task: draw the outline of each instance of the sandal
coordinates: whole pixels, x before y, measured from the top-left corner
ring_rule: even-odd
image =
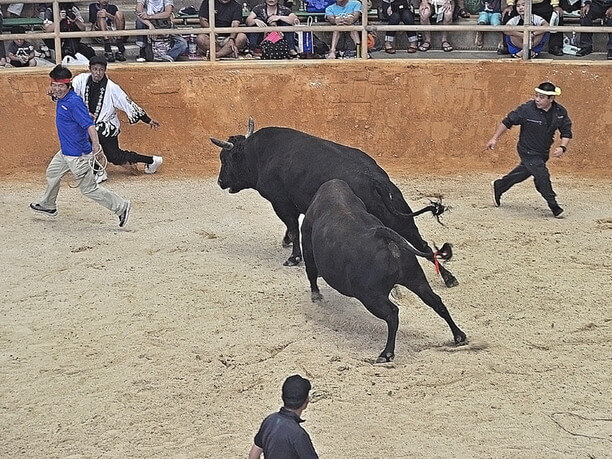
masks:
[[[385,47],[384,52],[390,54],[396,54],[396,49],[392,46],[388,46],[390,47]]]
[[[418,46],[418,50],[422,52],[426,52],[427,51],[431,48],[431,44],[429,41],[425,41],[420,45]]]
[[[416,53],[418,51],[418,47],[416,45],[414,46],[410,46],[407,48],[407,52],[410,53]]]
[[[449,52],[453,51],[454,48],[452,47],[448,41],[444,40],[441,44],[442,50],[445,52]]]
[[[459,17],[464,18],[466,19],[471,17],[470,13],[464,8],[460,8],[458,13]]]

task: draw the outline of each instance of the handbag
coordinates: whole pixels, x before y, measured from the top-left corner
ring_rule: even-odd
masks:
[[[298,39],[298,53],[305,55],[310,55],[314,53],[313,42],[313,31],[305,31],[297,33]],[[306,26],[308,27],[313,24],[313,17],[309,16],[307,19]],[[297,22],[296,25],[300,25]]]

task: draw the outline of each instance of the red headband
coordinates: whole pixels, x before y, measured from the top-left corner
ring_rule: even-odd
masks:
[[[62,79],[55,79],[51,78],[51,81],[54,82],[64,84],[70,84],[71,80],[70,78]]]

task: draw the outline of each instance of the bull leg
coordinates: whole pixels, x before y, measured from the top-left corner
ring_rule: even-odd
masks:
[[[448,310],[440,298],[431,288],[426,279],[422,270],[419,272],[413,272],[411,275],[410,281],[402,284],[415,293],[422,301],[433,309],[438,315],[444,319],[450,328],[453,335],[455,344],[460,345],[467,344],[467,338],[464,332],[460,330],[453,320]]]
[[[286,248],[291,246],[292,245],[292,241],[290,237],[289,236],[288,230],[287,230],[282,240],[282,244],[283,248]]]
[[[300,245],[299,225],[298,222],[299,212],[291,202],[274,203],[273,207],[276,213],[286,226],[286,232],[282,242],[289,240],[292,245],[292,255],[284,262],[284,266],[296,266],[302,261],[302,255]]]
[[[311,291],[311,301],[314,303],[322,300],[323,298],[319,290],[317,282],[318,274],[318,269],[315,262],[314,258],[312,254],[311,247],[304,242],[305,239],[303,239],[303,252],[304,260],[306,271],[307,276],[310,283]]]
[[[383,320],[387,323],[388,331],[387,341],[384,349],[375,361],[378,363],[391,362],[394,358],[395,343],[399,322],[398,312],[399,311],[398,307],[386,297],[376,297],[378,298],[359,300],[365,305],[366,309],[378,318]]]

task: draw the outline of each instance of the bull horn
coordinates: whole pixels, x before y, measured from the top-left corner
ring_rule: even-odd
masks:
[[[230,142],[226,141],[219,140],[214,138],[210,138],[211,142],[215,145],[222,148],[227,149],[232,149],[234,148],[234,144]]]
[[[246,134],[245,137],[246,138],[253,134],[254,130],[254,121],[252,117],[249,117],[248,124],[248,129]]]

